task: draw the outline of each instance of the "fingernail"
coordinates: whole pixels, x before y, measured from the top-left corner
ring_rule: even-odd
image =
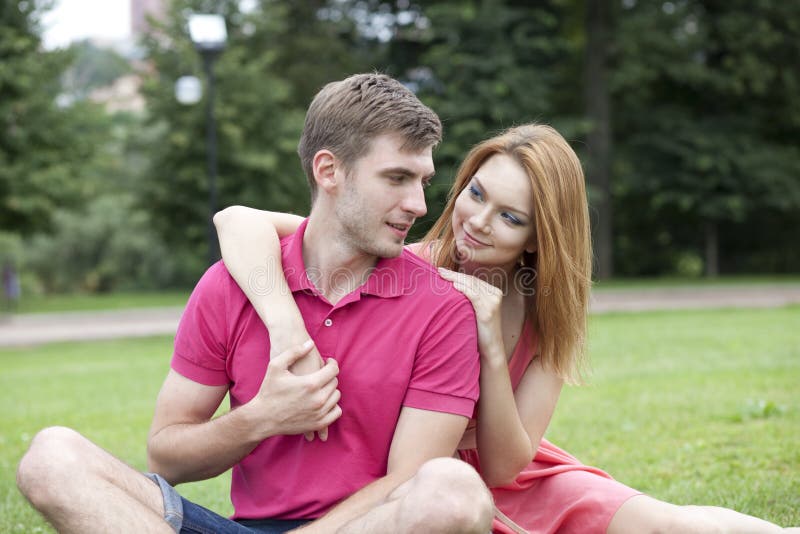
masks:
[[[303,349],[304,347],[304,349],[312,347],[314,343],[312,339],[308,339],[302,346]]]

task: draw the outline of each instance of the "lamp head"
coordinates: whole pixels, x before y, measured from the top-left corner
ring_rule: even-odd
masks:
[[[224,17],[220,15],[210,14],[193,14],[189,16],[188,22],[190,37],[197,50],[201,52],[218,52],[224,49],[227,38],[227,34]]]

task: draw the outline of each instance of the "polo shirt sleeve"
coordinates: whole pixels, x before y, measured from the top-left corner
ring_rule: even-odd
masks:
[[[171,368],[183,376],[193,381],[210,386],[226,385],[230,383],[226,367],[227,345],[227,322],[226,317],[228,306],[227,290],[230,276],[221,261],[209,268],[193,290],[182,316],[177,330]]]
[[[479,392],[479,359],[476,324],[473,307],[465,297],[459,295],[457,300],[449,308],[439,311],[428,326],[418,348],[411,379],[403,402],[404,406],[472,417]]]

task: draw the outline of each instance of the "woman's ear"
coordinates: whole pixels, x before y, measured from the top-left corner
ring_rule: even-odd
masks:
[[[314,175],[314,179],[320,189],[330,193],[336,188],[337,182],[336,170],[337,166],[337,161],[333,153],[328,150],[324,149],[316,153],[312,161],[312,168]]]

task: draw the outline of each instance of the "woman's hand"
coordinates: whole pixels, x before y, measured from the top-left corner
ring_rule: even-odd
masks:
[[[469,299],[473,306],[477,323],[479,347],[482,358],[488,360],[496,359],[505,363],[506,359],[502,336],[501,311],[501,305],[503,298],[502,290],[484,281],[472,276],[439,267],[438,272],[445,279],[453,283],[454,288],[461,292]]]

